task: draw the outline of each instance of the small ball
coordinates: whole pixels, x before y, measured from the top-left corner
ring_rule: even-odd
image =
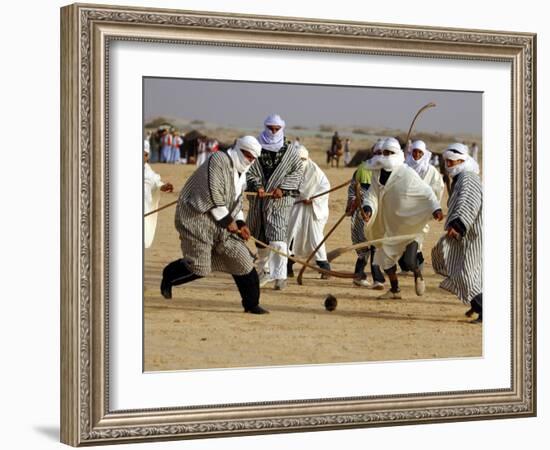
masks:
[[[336,309],[337,305],[337,301],[336,297],[331,294],[328,294],[325,299],[324,304],[326,310],[329,311],[333,311]]]

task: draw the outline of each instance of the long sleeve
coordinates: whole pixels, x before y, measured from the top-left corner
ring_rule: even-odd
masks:
[[[251,191],[257,192],[259,188],[264,188],[262,172],[261,166],[259,160],[256,160],[249,169],[246,174],[246,180],[248,188]]]
[[[208,168],[208,187],[212,203],[217,207],[226,207],[227,197],[224,173],[223,169],[218,158],[212,157],[207,160]]]
[[[317,198],[312,201],[312,205],[315,217],[319,220],[328,220],[329,210],[329,194],[327,194]],[[318,187],[316,194],[318,194],[330,190],[330,183],[328,179],[325,174],[318,170],[322,173],[320,173]]]
[[[303,171],[304,173],[303,165],[299,157],[295,157],[292,163],[289,170],[283,179],[279,187],[279,188],[283,190],[294,191],[298,190],[303,177]]]
[[[472,227],[479,215],[482,205],[482,188],[480,179],[474,172],[465,172],[457,176],[460,177],[453,188],[453,192],[449,201],[449,211],[446,223],[446,228],[459,219],[463,226],[466,233]]]

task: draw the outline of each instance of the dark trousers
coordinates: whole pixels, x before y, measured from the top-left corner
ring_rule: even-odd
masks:
[[[364,270],[367,264],[367,257],[370,257],[370,265],[373,281],[383,283],[385,282],[385,278],[382,271],[379,266],[373,263],[376,250],[375,246],[371,246],[368,253],[366,255],[360,256],[357,259],[354,272],[356,275],[362,279],[366,279],[366,274]]]
[[[424,259],[422,252],[418,252],[418,242],[414,241],[408,244],[403,254],[398,262],[400,267],[404,271],[414,271],[417,269],[421,270],[423,265]]]
[[[259,278],[255,268],[246,275],[232,275],[241,296],[241,301],[242,305],[245,309],[249,309],[259,304],[260,291],[259,282]],[[172,262],[165,267],[163,271],[163,281],[169,282],[171,286],[178,286],[204,277],[192,273],[182,258]]]
[[[319,268],[330,271],[331,269],[330,263],[327,261],[316,260],[316,263]],[[287,273],[290,277],[294,275],[293,267],[295,263],[292,260],[288,259],[287,264]]]

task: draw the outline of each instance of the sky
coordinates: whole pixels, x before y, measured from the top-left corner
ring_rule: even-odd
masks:
[[[154,78],[148,77],[144,79],[144,115],[145,121],[161,116],[192,120],[202,120],[226,127],[263,128],[263,121],[270,113],[278,113],[283,117],[288,127],[299,126],[317,129],[321,125],[333,125],[345,127],[393,128],[407,130],[416,111],[429,102],[436,102],[436,108],[429,109],[420,116],[415,125],[416,131],[482,135],[482,93],[476,92],[382,88],[347,86],[319,85],[212,80]]]

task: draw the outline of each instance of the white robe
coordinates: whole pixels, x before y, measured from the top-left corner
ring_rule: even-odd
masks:
[[[160,175],[153,171],[149,164],[145,162],[144,167],[144,214],[145,214],[158,208],[160,197],[160,187],[164,184],[161,180]],[[149,248],[153,241],[155,233],[158,213],[154,213],[144,218],[144,242],[145,248]]]
[[[432,189],[439,203],[441,200],[444,188],[444,183],[440,171],[430,164],[426,174],[423,179]]]
[[[429,167],[423,179],[432,189],[438,201],[441,202],[442,194],[443,196],[444,184],[443,179],[440,171],[430,164]],[[429,223],[424,226],[424,235],[427,235],[430,229]],[[421,242],[419,245],[419,251],[423,250]]]
[[[324,238],[323,232],[329,215],[329,195],[327,194],[313,200],[311,205],[301,203],[295,204],[292,208],[289,221],[288,233],[288,237],[287,241],[289,245],[294,239],[292,250],[293,254],[300,258],[307,258],[311,253]],[[314,161],[308,160],[304,168],[304,176],[299,188],[300,195],[298,200],[307,199],[315,195],[330,190],[330,182],[324,173]],[[316,261],[327,261],[325,244],[315,254]]]
[[[368,205],[372,210],[372,216],[367,226],[367,236],[369,240],[410,235],[416,235],[415,239],[393,240],[374,245],[381,250],[376,253],[376,262],[384,269],[389,269],[398,261],[408,244],[415,240],[421,244],[423,240],[423,228],[432,217],[432,213],[441,207],[431,187],[419,177],[417,173],[405,163],[393,170],[385,185],[381,185],[379,181],[380,172],[375,172],[369,189],[363,200],[363,205]]]

